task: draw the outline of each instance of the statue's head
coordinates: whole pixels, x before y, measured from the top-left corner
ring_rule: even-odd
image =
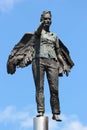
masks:
[[[50,26],[52,22],[51,20],[52,14],[51,16],[51,11],[43,11],[41,15],[40,22],[45,21],[45,26]]]

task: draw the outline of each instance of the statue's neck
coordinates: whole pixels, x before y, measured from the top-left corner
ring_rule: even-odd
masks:
[[[46,27],[42,28],[47,32],[50,32],[49,27],[44,26]]]

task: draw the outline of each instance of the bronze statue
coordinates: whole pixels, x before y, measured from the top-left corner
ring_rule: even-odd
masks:
[[[45,112],[44,93],[44,74],[46,73],[47,78],[48,80],[50,92],[50,102],[52,113],[53,114],[52,119],[56,120],[57,121],[61,121],[61,120],[58,116],[60,113],[60,107],[58,89],[58,80],[59,76],[63,76],[63,72],[64,73],[68,76],[69,73],[74,64],[69,54],[69,50],[67,48],[62,42],[54,33],[50,32],[50,26],[52,22],[51,17],[52,17],[50,11],[43,11],[41,15],[40,21],[40,25],[37,30],[33,33],[26,33],[19,42],[20,43],[16,44],[11,53],[9,56],[7,63],[7,72],[11,74],[15,73],[16,69],[16,67],[25,67],[32,63],[32,70],[35,84],[36,90],[36,96],[37,110],[38,114],[37,117],[43,116]]]

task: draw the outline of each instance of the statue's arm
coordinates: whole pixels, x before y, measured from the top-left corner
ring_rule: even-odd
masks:
[[[62,73],[63,71],[66,75],[67,77],[69,73],[71,68],[70,67],[67,63],[66,60],[66,56],[63,55],[62,51],[63,47],[62,49],[60,45],[60,41],[57,37],[56,44],[56,50],[57,58],[59,63],[59,67],[62,68]]]
[[[68,76],[70,71],[70,67],[68,66],[67,65],[65,61],[59,52],[58,59],[61,63],[63,67],[63,70],[66,75],[67,76]]]
[[[44,21],[42,21],[37,29],[34,34],[37,36],[40,36],[44,25]]]

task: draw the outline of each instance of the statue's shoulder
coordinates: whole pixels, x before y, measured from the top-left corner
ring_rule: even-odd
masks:
[[[58,38],[57,34],[53,32],[50,32],[50,33],[54,38]]]

